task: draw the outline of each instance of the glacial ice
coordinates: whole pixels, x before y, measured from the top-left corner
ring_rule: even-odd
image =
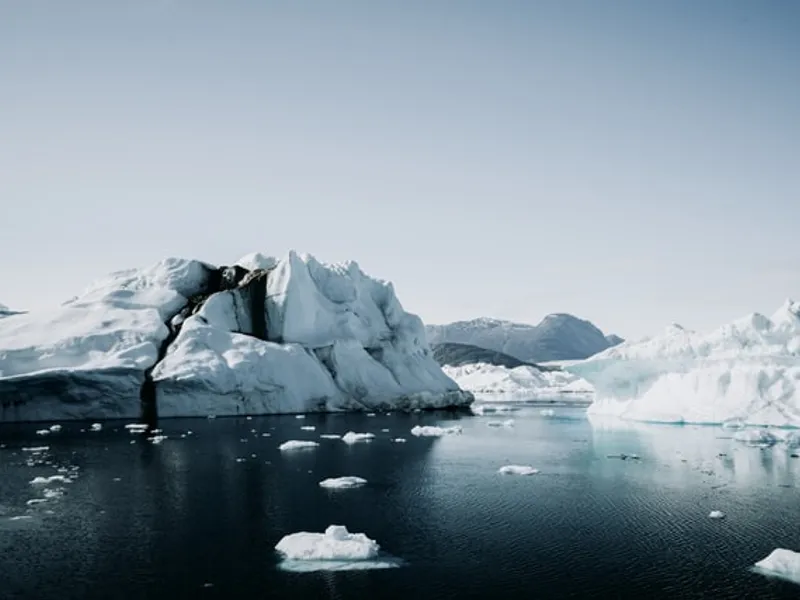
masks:
[[[316,442],[304,440],[290,440],[281,444],[278,449],[282,451],[288,451],[302,449],[308,449],[316,447],[320,445]]]
[[[763,574],[776,576],[796,583],[800,583],[800,553],[781,548],[777,548],[766,557],[754,564],[753,570]]]
[[[529,475],[538,474],[539,470],[532,467],[528,465],[507,465],[502,467],[498,471],[498,473],[506,475]]]
[[[365,485],[368,482],[362,478],[354,476],[342,476],[344,477],[330,478],[320,481],[319,486],[330,489],[347,489]]]
[[[588,382],[564,370],[542,371],[530,366],[521,366],[511,369],[506,367],[482,363],[464,365],[456,367],[448,366],[443,367],[444,372],[463,389],[473,393],[477,399],[488,401],[509,401],[557,397],[567,400],[571,399],[584,401],[593,395],[594,390]]]
[[[140,392],[147,376],[155,383],[158,412],[160,417],[313,412],[431,408],[469,404],[473,398],[444,373],[431,355],[420,318],[403,310],[391,283],[366,276],[355,262],[329,265],[291,251],[281,260],[254,254],[239,260],[240,265],[269,271],[252,271],[226,288],[214,282],[225,274],[213,266],[199,261],[170,258],[144,269],[122,270],[96,282],[77,297],[59,306],[0,319],[0,421],[35,421],[59,419],[137,418],[141,411]]]
[[[362,533],[352,534],[343,526],[331,525],[322,533],[301,532],[287,535],[280,540],[275,548],[284,560],[280,565],[282,569],[291,571],[348,570],[386,568],[399,566],[399,562],[387,557],[381,558],[379,544]]]
[[[596,399],[588,410],[589,414],[607,415],[629,420],[675,423],[726,424],[783,427],[800,427],[800,303],[787,300],[771,318],[755,313],[705,334],[696,333],[674,325],[661,334],[638,342],[627,342],[564,368],[595,386]]]
[[[436,426],[416,426],[411,429],[411,434],[418,437],[439,437],[447,435],[461,434],[462,430],[461,426],[442,427]]]
[[[361,442],[369,442],[376,436],[371,433],[358,433],[350,431],[342,436],[341,440],[348,444],[353,444]]]

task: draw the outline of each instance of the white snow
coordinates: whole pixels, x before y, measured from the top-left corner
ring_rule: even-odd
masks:
[[[304,440],[290,440],[281,444],[278,448],[282,451],[287,451],[301,449],[308,449],[316,447],[320,445],[317,442]]]
[[[479,400],[501,400],[508,401],[557,397],[565,399],[585,400],[593,395],[594,390],[588,382],[566,371],[542,371],[530,366],[522,366],[511,369],[505,367],[482,363],[476,363],[456,367],[448,366],[443,367],[444,372],[463,389],[472,392]]]
[[[371,433],[358,433],[350,431],[348,432],[341,438],[343,442],[348,444],[352,444],[360,442],[369,442],[376,436]]]
[[[610,415],[630,420],[710,424],[734,423],[742,425],[800,426],[800,304],[788,300],[771,318],[755,313],[705,334],[690,331],[673,324],[662,334],[637,342],[627,342],[565,368],[590,382],[596,388],[596,399],[589,409],[589,414]]]
[[[767,557],[755,563],[754,570],[763,574],[772,575],[783,578],[796,583],[800,583],[800,553],[781,548],[777,548],[770,553]]]
[[[721,511],[717,510],[713,510],[708,514],[709,518],[714,519],[721,519],[725,518],[726,515]]]
[[[147,268],[118,271],[95,283],[77,297],[61,305],[0,320],[0,393],[16,399],[14,403],[0,407],[0,421],[38,421],[48,419],[134,418],[140,413],[139,393],[146,370],[156,363],[160,346],[173,326],[181,330],[151,374],[157,386],[159,415],[163,417],[401,409],[467,405],[472,399],[433,361],[420,318],[402,309],[391,283],[366,276],[355,262],[329,265],[291,251],[280,260],[253,253],[239,263],[272,269],[267,278],[265,307],[268,341],[252,335],[250,291],[247,287],[215,293],[189,318],[177,317],[190,297],[204,293],[215,267],[197,261],[169,258]]]
[[[439,437],[447,435],[461,434],[463,429],[459,426],[444,427],[434,426],[416,426],[411,429],[411,434],[418,437]]]
[[[399,566],[398,560],[379,557],[380,548],[379,544],[362,533],[352,534],[343,526],[331,525],[322,533],[300,532],[284,536],[275,547],[284,559],[280,567],[285,570],[295,571],[346,570],[388,568]]]
[[[354,476],[346,476],[342,477],[325,479],[318,484],[322,487],[333,489],[345,489],[357,487],[364,485],[368,482],[365,479]]]
[[[506,475],[529,475],[538,474],[539,470],[527,465],[508,465],[501,467],[498,471],[498,473]]]

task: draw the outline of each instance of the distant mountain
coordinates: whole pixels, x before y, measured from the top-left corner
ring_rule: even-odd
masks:
[[[524,362],[536,363],[557,360],[583,359],[615,345],[621,338],[612,335],[607,338],[602,331],[590,322],[568,314],[559,313],[546,316],[537,326],[487,318],[480,318],[469,321],[462,321],[444,325],[430,325],[425,328],[429,343],[433,346],[444,343],[466,344],[505,354]]]
[[[510,368],[528,365],[534,366],[530,363],[525,362],[503,353],[467,344],[445,342],[432,346],[433,358],[442,366],[451,366],[455,367],[467,364],[483,363]]]

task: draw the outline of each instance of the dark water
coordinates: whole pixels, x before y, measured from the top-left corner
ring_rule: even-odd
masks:
[[[535,407],[514,414],[514,429],[488,427],[489,416],[459,418],[464,434],[438,439],[412,437],[412,425],[453,423],[448,415],[343,416],[170,420],[161,423],[169,439],[157,446],[110,423],[100,433],[79,432],[87,424],[65,423],[62,431],[45,437],[35,436],[36,425],[1,426],[0,432],[0,595],[3,599],[226,598],[669,598],[799,598],[800,586],[752,573],[747,568],[777,546],[800,550],[799,461],[782,448],[762,450],[741,446],[720,429],[659,426],[618,429],[594,428],[577,409],[556,408],[557,418],[544,418]],[[354,572],[290,573],[279,570],[273,547],[284,534],[300,531],[321,531],[330,524],[340,524],[377,540],[387,552],[406,561],[402,568]],[[81,468],[63,496],[27,508],[26,501],[43,495],[29,480],[72,464]],[[328,491],[317,486],[322,478],[346,475],[363,476],[370,483],[361,489]],[[318,434],[350,431],[376,433],[374,442],[349,446],[338,440],[319,440]],[[542,473],[528,477],[497,475],[497,469],[508,462],[536,466]],[[288,454],[276,450],[287,439],[318,439],[320,448]],[[42,460],[32,460],[22,446],[50,445]],[[608,459],[607,454],[638,453],[640,460]],[[706,517],[715,508],[728,516],[719,522]],[[404,445],[389,442],[395,435],[409,439]],[[316,425],[315,432],[300,431],[301,425]]]

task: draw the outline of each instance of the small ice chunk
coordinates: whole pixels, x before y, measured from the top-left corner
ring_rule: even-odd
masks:
[[[721,519],[725,518],[726,515],[721,511],[717,510],[713,510],[708,514],[709,518],[714,519]]]
[[[33,498],[35,499],[31,499],[26,502],[26,505],[31,506],[47,502],[47,498]]]
[[[351,561],[370,560],[377,557],[380,547],[377,543],[362,533],[354,534],[349,533],[345,526],[331,525],[322,534],[318,533],[301,532],[284,536],[274,548],[287,559],[294,560],[318,560]]]
[[[302,430],[309,431],[313,431],[315,430],[315,426],[301,426],[300,429]]]
[[[415,436],[432,437],[438,437],[448,435],[461,434],[463,429],[459,426],[444,427],[432,426],[416,426],[411,429],[411,434]]]
[[[372,412],[374,413],[367,413],[367,415],[365,416],[371,417],[375,417],[376,415],[376,413]]]
[[[96,432],[102,430],[102,424],[100,423],[92,423],[90,427],[90,431]]]
[[[347,489],[361,486],[367,483],[366,479],[354,476],[346,476],[342,477],[325,479],[318,484],[322,487],[332,489]]]
[[[157,435],[147,438],[151,443],[155,444],[159,444],[163,442],[168,437],[165,435]]]
[[[749,445],[766,447],[774,445],[778,440],[776,436],[770,431],[766,429],[745,429],[738,431],[733,435],[733,439],[745,443]]]
[[[506,475],[529,475],[538,474],[539,470],[527,465],[508,465],[501,467],[498,471],[498,473]]]
[[[130,430],[130,431],[145,430],[148,428],[148,425],[143,423],[132,423],[124,425],[124,428]]]
[[[32,516],[28,515],[17,515],[19,516],[14,516],[9,519],[11,521],[28,520],[33,518]]]
[[[52,475],[54,476],[44,477],[38,476],[33,479],[29,482],[32,485],[48,485],[55,482],[64,483],[70,483],[71,481],[69,478],[63,475]]]
[[[43,490],[43,494],[46,499],[53,499],[58,498],[64,495],[64,491],[63,488],[51,488]]]
[[[216,418],[216,415],[212,414],[211,414],[207,416],[207,419],[211,420]]]
[[[49,430],[52,432],[59,432],[62,428],[62,426],[58,424],[57,424],[50,426]]]
[[[341,439],[342,436],[338,434],[320,434],[319,438],[326,439]]]
[[[48,429],[41,429],[36,431],[36,434],[41,436],[48,435],[52,432]]]
[[[390,441],[397,443],[406,443],[406,439],[404,438],[395,438]]]
[[[294,416],[296,417],[294,418],[299,419],[305,419],[306,416],[303,414],[299,414]]]
[[[279,450],[284,451],[314,448],[320,445],[316,442],[304,440],[290,440],[285,442],[278,447]]]
[[[40,453],[45,452],[49,450],[49,446],[38,446],[36,447],[23,447],[21,451],[35,453]]]
[[[754,564],[754,570],[763,574],[772,575],[783,578],[796,583],[800,583],[800,553],[781,548],[777,548],[770,553],[767,557]]]
[[[374,438],[374,434],[370,433],[356,433],[351,431],[348,432],[341,438],[343,442],[348,444],[352,444],[360,442],[367,442]]]
[[[491,427],[502,427],[509,428],[514,426],[515,421],[512,419],[508,419],[504,421],[490,421],[486,424]]]
[[[387,428],[383,428],[385,429],[380,430],[385,433],[385,432],[389,432],[391,430]]]
[[[541,410],[540,411],[540,415],[543,416],[547,417],[551,417],[555,415],[555,411],[552,409],[543,409]]]

